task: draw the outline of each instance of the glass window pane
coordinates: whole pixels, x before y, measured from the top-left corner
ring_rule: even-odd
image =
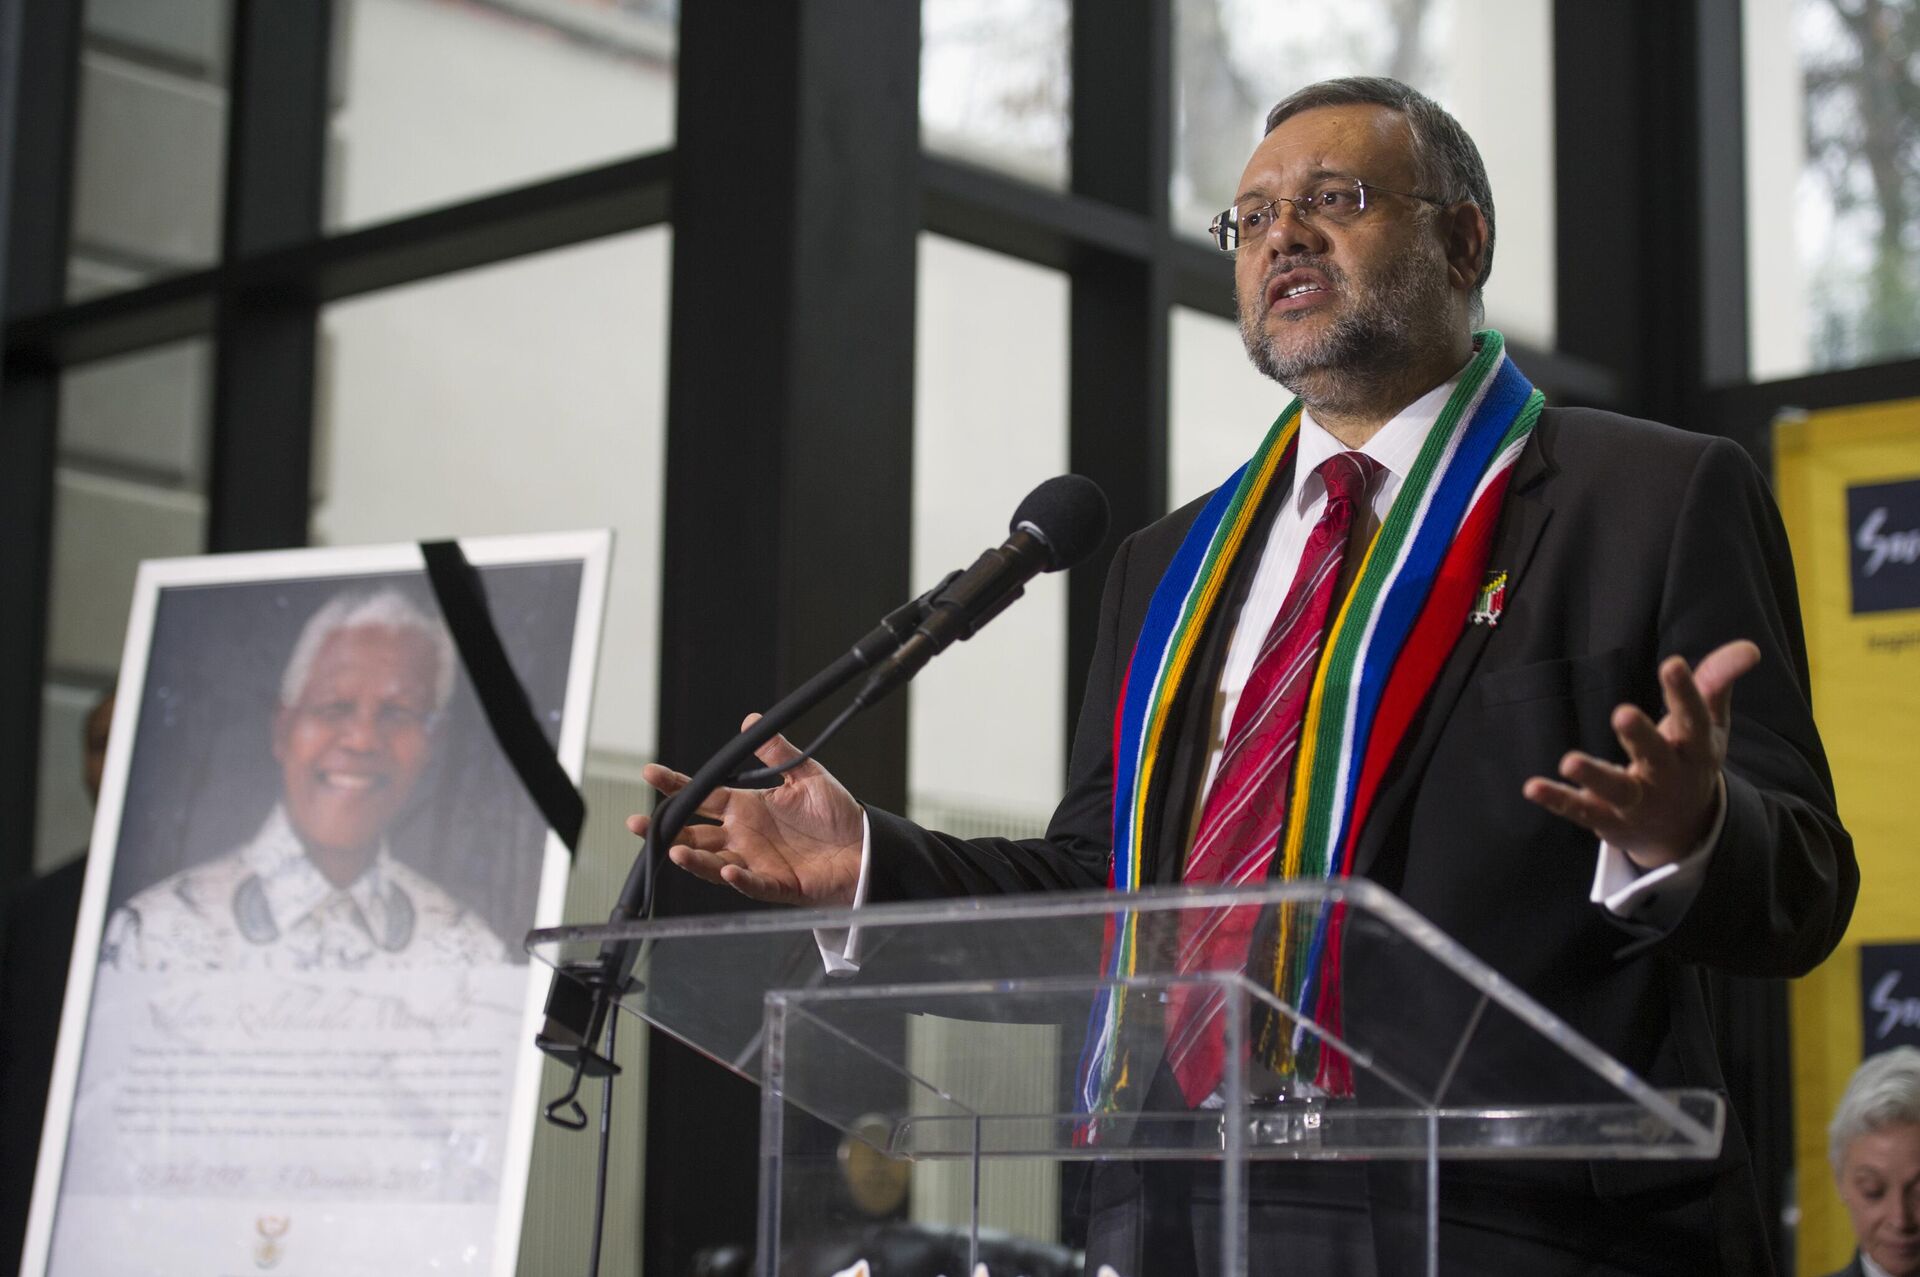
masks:
[[[36,869],[50,869],[85,848],[91,826],[92,802],[79,781],[81,723],[102,692],[112,687],[118,669],[138,564],[142,559],[197,554],[204,548],[206,521],[205,483],[211,356],[208,342],[197,339],[76,367],[62,378],[55,487],[53,542],[35,853]]]
[[[1012,512],[1033,487],[1067,467],[1067,391],[1068,283],[1063,274],[932,235],[919,237],[912,555],[914,589],[923,589],[1005,539]],[[950,648],[910,684],[909,792],[915,818],[956,833],[1039,833],[1060,794],[1066,757],[1065,686],[1066,590],[1061,574],[1039,576],[1021,599],[974,638]]]
[[[68,294],[75,300],[140,284],[162,276],[212,265],[219,255],[226,141],[229,0],[86,0],[79,84]]]
[[[1247,357],[1235,322],[1182,307],[1172,308],[1170,325],[1169,508],[1173,509],[1210,492],[1249,459],[1273,421],[1292,399],[1292,393],[1259,373]]]
[[[672,143],[677,32],[675,0],[337,0],[335,106],[325,221],[333,229],[362,226],[660,149]]]
[[[1911,5],[1861,5],[1829,0],[1746,0],[1743,9],[1749,277],[1749,364],[1752,377],[1762,380],[1920,355],[1920,96],[1910,54],[1915,14]]]
[[[669,231],[652,228],[328,306],[322,316],[323,366],[313,537],[315,544],[357,544],[612,526],[617,535],[605,630],[612,639],[600,669],[592,718],[592,748],[631,758],[650,756],[654,743]]]
[[[1174,158],[1171,197],[1173,223],[1183,232],[1202,238],[1213,215],[1231,201],[1246,159],[1259,140],[1267,110],[1290,93],[1318,79],[1364,74],[1395,76],[1433,97],[1456,116],[1475,140],[1487,167],[1497,210],[1496,264],[1486,288],[1487,321],[1514,339],[1550,348],[1555,338],[1551,4],[1510,4],[1502,0],[1357,0],[1345,5],[1277,5],[1249,0],[1177,0],[1176,19]]]
[[[626,814],[652,805],[638,770],[655,750],[670,229],[655,227],[337,303],[323,309],[313,542],[349,544],[613,527],[615,539],[583,788],[589,811],[564,908],[568,919],[605,918],[640,844],[622,828]],[[536,1127],[520,1271],[564,1271],[584,1262],[593,1167],[565,1134],[543,1123]],[[644,1036],[621,1034],[619,1109],[631,1117],[643,1103]],[[612,1154],[608,1193],[614,1200],[638,1201],[642,1140],[624,1139]],[[610,1271],[638,1271],[639,1214],[609,1218],[606,1259]],[[542,1100],[563,1089],[563,1073],[549,1060],[542,1070]]]
[[[999,170],[1044,186],[1062,189],[1067,185],[1070,103],[1069,32],[1072,0],[923,0],[920,99],[922,145],[929,152]]]

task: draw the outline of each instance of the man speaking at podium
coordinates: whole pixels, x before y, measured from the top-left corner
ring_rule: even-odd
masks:
[[[1760,474],[1733,443],[1591,410],[1545,407],[1491,332],[1475,332],[1495,241],[1494,203],[1477,147],[1439,105],[1391,79],[1343,79],[1309,86],[1278,104],[1213,235],[1234,260],[1242,337],[1255,366],[1299,396],[1239,473],[1215,493],[1128,537],[1113,559],[1065,796],[1043,840],[956,840],[861,805],[817,763],[797,767],[777,790],[719,790],[670,853],[680,867],[761,900],[822,905],[1004,891],[1363,875],[1380,882],[1656,1087],[1722,1087],[1698,967],[1760,977],[1800,975],[1829,953],[1847,925],[1858,877],[1810,710],[1803,642],[1786,540]],[[1442,1259],[1449,1273],[1734,1275],[1769,1272],[1764,1223],[1742,1136],[1731,1126],[1719,1160],[1575,1177],[1469,1171],[1441,1177]],[[1355,1177],[1354,1200],[1268,1210],[1256,1167],[1248,1249],[1255,1272],[1395,1274],[1402,1263],[1369,1220],[1366,1177]],[[1088,1254],[1126,1274],[1192,1271],[1149,1173],[1120,1194],[1095,1182]],[[1203,1022],[1175,1028],[1170,1015],[1165,1075],[1196,1105],[1217,1085],[1219,1062]],[[671,793],[686,777],[655,766],[647,779]],[[762,751],[769,763],[794,756],[779,739]]]

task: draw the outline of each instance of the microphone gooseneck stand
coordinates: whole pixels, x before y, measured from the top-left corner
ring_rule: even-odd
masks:
[[[634,861],[608,922],[613,925],[651,916],[658,870],[674,840],[714,789],[739,781],[741,767],[755,760],[756,751],[800,716],[814,708],[900,646],[928,612],[931,600],[948,583],[944,582],[893,612],[840,658],[796,689],[715,753],[654,813],[641,854]],[[602,1076],[616,1067],[593,1049],[616,997],[638,990],[632,975],[641,953],[638,941],[608,940],[594,959],[561,967],[549,994],[546,1023],[536,1041],[542,1051],[575,1069],[574,1088],[547,1107],[549,1119],[580,1130],[586,1123],[574,1097],[581,1076]],[[568,1105],[575,1111],[569,1118],[559,1112]]]
[[[577,1097],[584,1078],[601,1077],[603,1081],[588,1277],[597,1277],[604,1220],[613,1080],[620,1070],[614,1058],[617,998],[644,986],[632,976],[642,951],[639,941],[625,939],[604,941],[595,959],[561,966],[550,987],[545,1024],[535,1043],[542,1051],[572,1068],[568,1089],[545,1107],[546,1120],[568,1129],[583,1130],[589,1121]],[[782,729],[899,648],[931,610],[931,600],[953,579],[951,575],[933,589],[891,613],[846,654],[791,693],[709,758],[682,789],[656,810],[641,853],[632,866],[609,921],[614,924],[650,916],[653,907],[657,869],[674,840],[714,789],[742,779],[737,771]],[[849,707],[802,756],[809,756],[851,717],[858,705]],[[593,1047],[604,1036],[604,1055]]]
[[[716,752],[654,813],[643,848],[633,864],[608,922],[614,925],[652,916],[659,868],[676,839],[709,795],[722,786],[759,787],[782,784],[782,773],[810,757],[849,720],[911,679],[928,660],[956,640],[968,638],[1022,594],[1025,582],[1038,573],[1066,568],[1086,557],[1105,535],[1108,504],[1096,485],[1079,475],[1064,475],[1040,484],[1015,511],[1008,541],[888,615],[844,655],[804,683]],[[571,1069],[570,1085],[544,1109],[548,1121],[572,1130],[584,1129],[589,1120],[577,1097],[585,1077],[605,1078],[589,1277],[597,1274],[604,1206],[613,1076],[621,1072],[614,1060],[614,1007],[619,998],[645,987],[634,975],[643,949],[639,940],[604,940],[595,958],[559,966],[549,990],[544,1027],[535,1039],[540,1050]],[[883,660],[887,662],[799,756],[778,766],[740,770],[785,727]],[[604,1054],[594,1048],[604,1038]]]

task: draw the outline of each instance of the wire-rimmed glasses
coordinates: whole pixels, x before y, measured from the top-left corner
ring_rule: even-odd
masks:
[[[1278,221],[1280,204],[1292,204],[1296,217],[1304,221],[1319,219],[1338,225],[1350,224],[1366,212],[1374,195],[1401,196],[1445,208],[1447,201],[1435,196],[1391,190],[1357,179],[1335,178],[1322,181],[1305,194],[1233,206],[1217,215],[1208,230],[1219,249],[1230,252],[1261,237]]]

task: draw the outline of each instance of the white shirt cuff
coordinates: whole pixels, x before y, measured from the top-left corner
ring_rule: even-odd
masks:
[[[1620,918],[1663,931],[1676,927],[1699,891],[1726,820],[1727,800],[1724,773],[1716,781],[1715,816],[1706,837],[1682,858],[1651,870],[1643,870],[1622,851],[1602,841],[1589,898]]]
[[[829,929],[817,928],[813,934],[826,970],[830,975],[857,972],[859,968],[858,947],[860,936],[858,927]],[[870,848],[870,826],[863,809],[862,818],[862,841],[860,866],[851,908],[858,909],[864,905],[868,891]]]

